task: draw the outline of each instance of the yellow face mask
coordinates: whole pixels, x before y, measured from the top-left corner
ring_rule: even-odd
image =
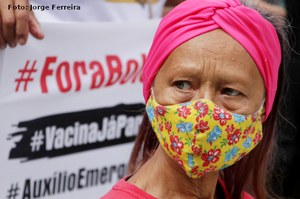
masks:
[[[235,163],[252,150],[259,142],[262,138],[262,120],[263,106],[255,113],[247,116],[233,113],[220,108],[210,100],[202,99],[185,103],[166,106],[159,105],[152,95],[149,99],[146,105],[146,112],[159,141],[161,145],[170,157],[172,158],[183,168],[187,175],[193,178],[197,178],[208,172],[219,170],[227,167]]]

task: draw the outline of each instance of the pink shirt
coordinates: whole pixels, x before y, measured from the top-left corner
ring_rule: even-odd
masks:
[[[105,195],[100,198],[101,199],[157,199],[144,191],[141,189],[132,184],[131,184],[124,180],[126,179],[120,179],[118,183],[114,185],[110,191]]]
[[[118,183],[114,185],[110,191],[100,198],[101,199],[157,199],[157,198],[152,196],[141,189],[132,184],[131,184],[124,180],[126,179],[120,179]],[[228,199],[229,199],[228,193],[224,186],[224,184],[220,179],[219,182],[224,192],[225,198]],[[254,199],[251,195],[245,192],[243,194],[243,199]]]

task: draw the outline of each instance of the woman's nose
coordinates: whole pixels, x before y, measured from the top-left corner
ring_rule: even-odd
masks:
[[[215,96],[215,92],[213,88],[211,86],[207,85],[202,85],[204,86],[200,86],[199,89],[195,90],[195,94],[193,100],[202,99],[208,99],[212,101],[214,101]]]

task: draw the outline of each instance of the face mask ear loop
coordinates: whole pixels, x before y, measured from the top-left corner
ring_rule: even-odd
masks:
[[[262,119],[262,120],[264,123],[266,119],[265,116],[265,108],[266,98],[264,98],[260,106],[259,110],[262,109],[261,115]]]
[[[153,97],[153,100],[154,98],[156,102],[154,91],[154,87],[152,85],[151,90],[151,95],[149,95]]]
[[[147,104],[151,99],[152,97],[155,101],[154,93],[154,89],[152,85],[151,88],[150,92],[151,92],[149,97],[146,103]]]
[[[151,89],[151,93],[149,98],[147,102],[150,100],[151,97],[155,102],[155,103],[159,104],[156,100],[154,91],[154,87],[152,85]]]

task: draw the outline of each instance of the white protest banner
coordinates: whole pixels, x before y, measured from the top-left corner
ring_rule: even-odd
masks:
[[[46,39],[40,41],[30,38],[27,45],[13,49],[7,49],[0,52],[0,124],[1,128],[0,141],[0,198],[17,199],[50,198],[56,199],[69,198],[98,198],[108,191],[116,181],[125,175],[130,154],[142,117],[142,111],[144,103],[142,95],[141,71],[156,28],[159,20],[150,20],[141,22],[103,23],[76,23],[42,24]]]

